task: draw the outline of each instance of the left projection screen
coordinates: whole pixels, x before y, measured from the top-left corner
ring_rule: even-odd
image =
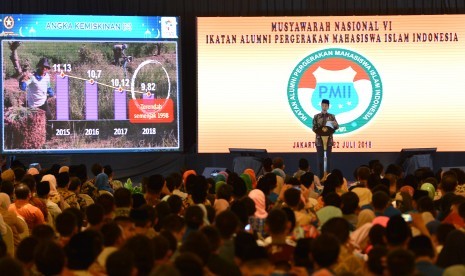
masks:
[[[2,76],[1,80],[2,94],[2,152],[9,154],[103,152],[134,152],[182,151],[180,86],[178,82],[181,78],[179,65],[180,55],[179,18],[159,16],[142,17],[118,16],[26,15],[3,14],[0,35]]]

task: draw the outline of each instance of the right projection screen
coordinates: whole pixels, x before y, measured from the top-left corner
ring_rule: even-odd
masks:
[[[465,77],[465,15],[422,15],[418,16],[292,17],[197,17],[198,85],[198,152],[203,153],[225,153],[230,148],[246,148],[265,149],[269,152],[306,152],[315,150],[312,118],[321,110],[320,105],[322,98],[330,101],[329,113],[335,114],[340,127],[335,133],[333,152],[397,152],[404,148],[435,148],[439,151],[465,151]]]

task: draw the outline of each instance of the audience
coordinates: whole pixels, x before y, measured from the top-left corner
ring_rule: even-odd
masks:
[[[457,168],[443,173],[442,177],[436,178],[430,168],[422,168],[404,177],[401,167],[391,164],[385,168],[378,159],[357,167],[354,176],[355,183],[348,181],[337,168],[323,179],[320,189],[306,159],[301,159],[295,177],[286,175],[283,157],[265,160],[265,174],[261,175],[249,168],[239,175],[227,170],[208,180],[191,170],[173,173],[165,177],[158,173],[143,179],[141,186],[143,194],[121,186],[121,180],[112,179],[114,173],[111,166],[92,165],[93,179],[88,179],[85,165],[60,166],[56,164],[50,169],[26,171],[19,166],[3,172],[0,188],[0,214],[5,223],[0,244],[0,272],[8,276],[17,273],[31,275],[353,275],[460,275],[465,269],[465,196],[465,172]]]

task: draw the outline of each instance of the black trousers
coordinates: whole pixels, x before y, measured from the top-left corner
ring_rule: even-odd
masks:
[[[323,146],[316,146],[317,152],[317,159],[318,175],[321,179],[324,175],[324,151]],[[326,171],[329,172],[331,171],[331,165],[330,167],[331,161],[330,163],[331,159],[332,146],[327,146],[326,156],[327,158],[327,164]]]

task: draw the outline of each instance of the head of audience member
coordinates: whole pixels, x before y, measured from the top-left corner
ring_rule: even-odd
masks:
[[[368,253],[368,259],[366,264],[367,266],[368,271],[374,275],[383,275],[385,268],[384,261],[386,256],[388,252],[388,249],[384,246],[379,245],[375,245]]]
[[[178,241],[181,241],[183,236],[184,236],[186,226],[185,223],[184,218],[181,217],[175,214],[170,214],[163,219],[163,230],[169,231]]]
[[[279,157],[276,157],[272,159],[272,168],[275,169],[279,169],[284,170],[285,168],[284,162],[283,158]]]
[[[344,215],[356,214],[359,209],[359,199],[357,195],[353,192],[349,191],[341,195],[341,210]]]
[[[242,178],[235,173],[231,173],[228,178],[227,183],[229,185],[233,187],[233,191],[232,195],[234,199],[234,200],[238,200],[247,195],[247,188],[246,184]]]
[[[166,185],[169,191],[172,192],[175,190],[179,190],[182,184],[182,175],[176,172],[174,173],[172,173],[166,177]]]
[[[68,190],[73,192],[77,194],[81,193],[80,192],[81,184],[82,184],[81,180],[77,177],[70,177],[69,185],[68,186]]]
[[[443,194],[443,195],[447,193],[451,193],[455,192],[456,188],[458,184],[457,174],[453,171],[450,170],[443,173],[440,184],[440,189],[442,190]]]
[[[55,224],[56,231],[57,231],[61,238],[69,239],[70,238],[74,235],[78,233],[78,226],[76,216],[69,212],[63,212],[56,217]],[[64,241],[65,243],[68,241]]]
[[[368,180],[370,176],[371,173],[369,167],[365,166],[360,166],[357,170],[356,175],[357,173],[357,181],[362,185],[366,187],[368,187]]]
[[[155,263],[155,254],[152,241],[148,237],[144,235],[136,235],[131,238],[127,240],[121,248],[124,250],[128,250],[134,254],[135,265],[136,265],[139,275],[149,275]]]
[[[305,186],[307,189],[311,188],[312,183],[313,185],[314,179],[314,174],[311,172],[305,172],[305,173],[301,175],[299,181],[300,179],[300,184]]]
[[[323,191],[321,195],[323,197],[328,194],[334,192],[336,192],[338,188],[340,188],[342,184],[339,179],[337,175],[329,174],[324,182],[324,186]]]
[[[255,209],[254,216],[257,218],[261,218],[261,219],[265,218],[268,214],[266,210],[266,199],[265,195],[262,191],[258,189],[253,189],[248,195],[248,197],[252,199],[255,205]]]
[[[387,270],[390,276],[399,275],[414,275],[415,267],[415,258],[412,252],[408,251],[407,249],[401,248],[397,248],[388,252],[387,257]]]
[[[206,200],[208,194],[207,192],[208,188],[208,184],[204,176],[198,175],[200,176],[195,176],[195,183],[192,188],[191,191],[192,199],[195,204],[204,204]]]
[[[372,196],[372,205],[374,209],[375,213],[383,214],[386,208],[389,206],[390,202],[390,198],[388,194],[386,192],[382,191],[376,191]]]
[[[272,163],[273,163],[271,158],[267,157],[262,160],[263,169],[265,174],[270,172],[274,169],[272,167]]]
[[[273,209],[269,212],[265,222],[265,228],[272,238],[273,239],[275,239],[281,237],[286,236],[289,231],[291,227],[291,223],[288,219],[286,212],[284,210],[275,208],[276,209]]]
[[[371,245],[374,246],[378,246],[376,245],[382,246],[386,246],[386,227],[385,227],[380,224],[374,224],[371,228],[368,234],[369,240]]]
[[[146,199],[145,199],[143,194],[139,193],[135,193],[131,195],[132,199],[132,206],[135,210],[136,209],[143,205],[147,204],[147,203]]]
[[[435,263],[436,259],[436,249],[434,248],[430,238],[426,236],[422,235],[421,235],[413,237],[409,242],[408,247],[410,251],[414,253],[416,259],[428,259],[430,262]]]
[[[31,194],[30,190],[28,186],[24,184],[20,184],[16,186],[15,191],[15,196],[17,200],[27,200],[30,198]]]
[[[298,210],[300,208],[301,202],[301,192],[299,189],[293,188],[296,186],[292,186],[294,187],[292,188],[287,189],[284,193],[284,201],[288,207],[289,205],[289,207],[294,210]]]
[[[107,259],[105,266],[106,270],[108,276],[127,276],[138,275],[138,271],[135,264],[135,260],[134,253],[129,250],[122,250],[120,249],[110,254]]]
[[[130,190],[126,188],[122,187],[124,188],[120,188],[115,191],[114,196],[115,207],[118,208],[128,208],[132,207],[132,195]]]
[[[46,224],[41,224],[36,226],[32,229],[31,236],[38,240],[39,242],[48,241],[55,241],[56,237],[55,231],[50,225]]]
[[[170,246],[170,244],[168,240],[165,236],[160,233],[160,235],[155,236],[152,240],[154,252],[154,256],[156,265],[160,265],[162,264],[169,263],[171,257],[173,252]],[[176,239],[175,242],[177,242]]]
[[[163,176],[159,174],[154,174],[156,175],[151,175],[147,180],[144,186],[145,186],[145,192],[148,194],[159,196],[165,184],[165,180]]]
[[[94,263],[97,257],[103,249],[103,240],[101,235],[99,232],[91,230],[88,230],[78,233],[71,238],[69,242],[65,247],[65,251],[67,258],[67,267],[71,270],[88,270],[90,266]]]
[[[324,204],[325,208],[327,206],[333,206],[339,208],[340,208],[341,204],[341,196],[340,196],[335,192],[330,192],[323,197]]]
[[[460,168],[451,168],[450,170],[456,173],[457,177],[458,185],[462,185],[465,184],[465,171]],[[433,175],[434,177],[434,174]]]
[[[233,234],[235,234],[239,229],[239,220],[236,214],[229,210],[227,210],[222,212],[217,216],[215,221],[215,225],[219,232],[222,239],[224,240],[228,240],[232,238]]]
[[[95,177],[101,173],[103,172],[103,167],[102,165],[98,163],[94,163],[91,167],[91,171],[94,176]]]
[[[24,265],[27,270],[31,269],[34,263],[34,254],[33,254],[35,249],[39,243],[40,242],[36,239],[32,237],[27,237],[22,240],[21,241],[17,247],[15,253],[17,261],[18,260]]]
[[[120,247],[123,243],[124,242],[123,233],[121,227],[115,222],[114,221],[103,224],[100,230],[101,235],[102,233],[103,241],[103,246],[106,247]]]
[[[180,196],[176,195],[170,195],[168,199],[167,198],[167,202],[170,208],[171,213],[174,214],[179,215],[183,215],[184,211],[184,207],[182,198]]]
[[[406,221],[399,215],[395,215],[397,216],[392,216],[389,220],[387,224],[386,231],[386,236],[389,247],[394,248],[406,248],[409,240],[412,236],[412,233]]]
[[[10,198],[13,198],[15,188],[14,187],[14,183],[11,181],[2,181],[1,184],[0,188],[0,192],[3,193],[7,194]]]
[[[171,210],[170,206],[167,201],[163,201],[161,202],[155,206],[155,208],[157,220],[155,222],[155,219],[153,217],[152,219],[154,226],[155,230],[158,232],[160,231],[163,226],[163,224],[164,218],[170,214],[171,214]],[[147,205],[143,207],[146,208]],[[149,206],[150,207],[153,209],[153,207]]]
[[[56,243],[52,241],[45,241],[38,244],[35,248],[33,255],[34,263],[37,270],[44,276],[61,275],[66,263],[66,257],[64,249]]]
[[[235,256],[235,263],[240,266],[242,272],[243,270],[243,265],[248,262],[253,261],[259,261],[264,259],[269,262],[267,254],[264,247],[258,246],[253,234],[243,231],[239,231],[236,236],[234,240]],[[267,269],[263,270],[259,272],[264,273]],[[259,275],[257,274],[247,274],[250,275]],[[268,273],[264,275],[269,275]]]
[[[315,265],[316,270],[322,269],[326,269],[331,270],[331,268],[337,263],[340,251],[340,243],[338,238],[331,234],[323,233],[315,238],[312,244],[312,250],[311,255]]]
[[[105,219],[111,219],[114,217],[112,217],[114,213],[116,207],[115,205],[115,201],[114,196],[111,195],[107,193],[104,193],[99,196],[95,202],[95,203],[100,205],[103,206]]]
[[[193,205],[188,207],[185,212],[185,216],[184,217],[186,225],[189,229],[197,230],[198,229],[204,224],[204,219],[203,221],[204,213],[200,206]]]
[[[105,165],[103,168],[103,172],[107,175],[109,179],[112,179],[113,177],[113,170],[111,166],[112,165]]]
[[[119,216],[114,219],[114,222],[116,222],[122,230],[122,235],[124,240],[126,240],[136,235],[136,229],[135,225],[134,220],[129,217],[123,216]]]
[[[72,207],[71,207],[63,210],[63,213],[70,213],[74,215],[76,219],[77,223],[77,232],[80,232],[84,225],[84,213],[80,210],[76,208]]]
[[[50,185],[48,181],[42,181],[38,183],[36,188],[37,196],[40,198],[44,198],[45,200],[48,196],[50,192]]]
[[[338,240],[341,245],[344,245],[349,241],[350,227],[349,223],[344,219],[342,218],[336,217],[330,219],[324,223],[321,229],[321,233],[334,235]]]
[[[210,256],[211,252],[209,241],[205,234],[200,231],[196,231],[190,233],[187,237],[183,243],[180,248],[180,253],[184,253],[189,252],[194,254],[198,256],[202,261],[202,265],[206,265]]]
[[[70,180],[69,173],[67,172],[61,172],[63,173],[59,173],[56,178],[57,182],[57,187],[60,188],[67,188],[68,185]]]
[[[439,267],[446,268],[450,266],[459,264],[463,265],[465,262],[465,252],[463,249],[465,246],[465,233],[459,230],[452,230],[447,236],[445,241],[444,246],[439,255],[436,263]]]
[[[102,226],[104,222],[105,212],[103,206],[100,204],[95,203],[90,205],[86,208],[86,215],[89,226],[95,230],[99,230],[101,226]]]
[[[5,181],[10,181],[14,183],[15,181],[15,174],[13,170],[12,169],[8,169],[4,171],[1,174],[1,178],[2,182]]]
[[[260,178],[257,184],[257,189],[260,189],[265,195],[266,196],[270,195],[270,194],[277,186],[277,179],[275,174],[271,173],[266,173]]]
[[[199,275],[203,275],[204,271],[204,266],[200,257],[199,257],[193,253],[189,252],[185,252],[177,256],[173,263],[178,272],[181,276]]]

